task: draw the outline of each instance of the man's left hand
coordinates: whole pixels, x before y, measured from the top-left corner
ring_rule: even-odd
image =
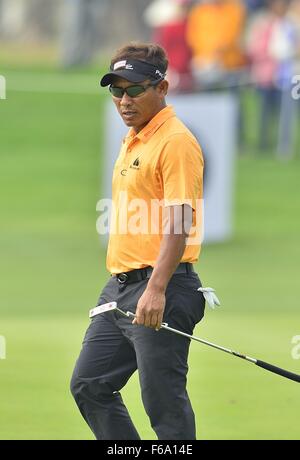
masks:
[[[136,313],[136,317],[131,324],[143,325],[147,327],[153,328],[157,330],[161,327],[166,300],[165,295],[165,291],[157,289],[151,287],[147,287],[142,296],[141,296],[137,305]]]

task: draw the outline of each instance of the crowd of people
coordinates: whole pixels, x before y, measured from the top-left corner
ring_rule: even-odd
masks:
[[[295,105],[291,95],[292,76],[300,74],[300,0],[154,0],[145,11],[144,20],[153,30],[153,40],[163,46],[169,55],[169,78],[172,90],[177,92],[207,90],[223,88],[229,88],[234,91],[242,86],[251,85],[257,88],[261,106],[261,118],[259,122],[259,148],[265,149],[271,146],[272,115],[278,113],[279,122],[278,129],[279,134],[277,147],[280,152],[289,154],[292,147],[292,124]]]

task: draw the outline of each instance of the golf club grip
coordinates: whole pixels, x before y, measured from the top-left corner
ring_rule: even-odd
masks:
[[[282,376],[289,379],[297,382],[300,383],[300,375],[287,371],[283,369],[270,364],[259,360],[257,360],[256,365],[269,371]]]

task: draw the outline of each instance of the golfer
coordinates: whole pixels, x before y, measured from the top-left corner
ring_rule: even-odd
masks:
[[[97,306],[114,301],[123,311],[130,311],[137,316],[132,320],[115,311],[107,311],[103,314],[93,317],[86,333],[71,381],[71,391],[81,413],[98,440],[136,440],[140,438],[121,396],[120,392],[134,372],[138,370],[142,401],[153,429],[160,440],[192,440],[196,438],[195,418],[187,391],[188,356],[190,340],[160,328],[163,321],[182,331],[192,334],[196,324],[203,318],[205,303],[202,293],[197,291],[201,284],[192,264],[198,260],[200,248],[199,230],[202,224],[198,206],[202,200],[203,178],[203,157],[197,140],[177,117],[172,107],[167,105],[165,100],[168,90],[166,76],[168,61],[164,49],[154,44],[131,43],[118,50],[111,60],[110,71],[101,79],[101,85],[109,88],[113,102],[123,121],[130,129],[121,146],[120,154],[115,164],[113,175],[113,209],[107,256],[107,269],[112,275],[101,293]]]

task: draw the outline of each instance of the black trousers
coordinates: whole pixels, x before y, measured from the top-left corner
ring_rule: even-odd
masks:
[[[141,439],[122,400],[120,392],[134,372],[138,369],[143,404],[148,415],[153,429],[160,440],[192,440],[196,438],[195,419],[186,388],[188,367],[187,363],[190,339],[183,337],[162,329],[158,331],[142,326],[132,325],[132,319],[113,311],[93,317],[87,330],[80,355],[75,366],[71,382],[71,391],[81,413],[98,440],[134,440]],[[203,318],[205,303],[202,293],[197,291],[201,284],[197,273],[173,275],[166,290],[166,305],[163,321],[182,331],[192,334],[194,326]],[[148,279],[127,285],[122,291],[116,278],[112,277],[104,288],[98,301],[98,305],[106,302],[117,301],[118,307],[124,310],[135,312],[138,301],[147,285]]]

